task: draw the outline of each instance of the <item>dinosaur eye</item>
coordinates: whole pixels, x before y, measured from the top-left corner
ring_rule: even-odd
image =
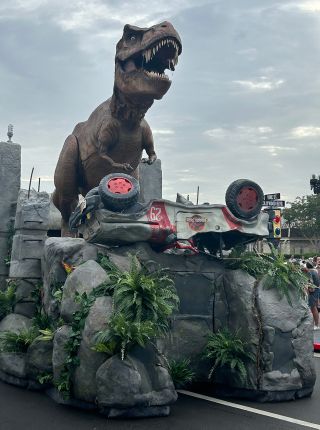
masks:
[[[133,35],[131,35],[130,38],[131,41],[135,41],[136,39],[137,38]]]

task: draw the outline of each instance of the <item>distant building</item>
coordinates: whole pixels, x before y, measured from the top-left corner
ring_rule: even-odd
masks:
[[[312,253],[316,254],[320,254],[319,250],[308,240],[302,236],[299,229],[293,228],[290,229],[290,234],[288,228],[282,228],[281,238],[279,246],[282,253],[289,255],[303,255]],[[270,249],[266,239],[262,240],[256,246],[259,252],[263,252],[266,253],[270,252]]]

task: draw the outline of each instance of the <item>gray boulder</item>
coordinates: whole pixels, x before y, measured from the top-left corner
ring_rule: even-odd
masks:
[[[261,318],[264,327],[271,328],[272,335],[263,338],[262,347],[262,354],[267,363],[261,383],[261,390],[272,391],[299,390],[313,387],[316,377],[313,354],[313,331],[312,316],[306,301],[297,296],[293,291],[290,295],[292,306],[288,303],[286,297],[280,298],[279,294],[275,288],[269,290],[263,289],[263,281],[257,286],[257,305],[261,314]]]
[[[172,320],[170,330],[166,337],[157,341],[157,345],[169,362],[173,360],[180,361],[180,360],[189,359],[192,367],[196,374],[196,379],[207,381],[209,370],[207,363],[203,359],[203,353],[207,340],[208,335],[212,332],[212,322],[210,318],[201,316],[177,315]]]
[[[88,316],[86,320],[84,329],[82,333],[82,339],[78,354],[80,361],[80,365],[76,368],[73,381],[73,388],[75,398],[88,402],[94,402],[97,394],[96,383],[96,373],[98,369],[107,358],[106,354],[93,351],[92,348],[96,342],[96,337],[97,333],[107,328],[112,311],[112,297],[99,297],[95,302],[91,308]]]
[[[26,353],[16,353],[2,352],[0,355],[0,370],[6,374],[19,378],[25,379],[27,375],[26,364]]]
[[[27,353],[27,370],[28,376],[32,379],[36,379],[42,373],[52,373],[52,363],[53,343],[54,342],[50,341],[35,340],[29,347]]]
[[[86,243],[84,239],[63,237],[61,238],[53,237],[46,240],[44,248],[42,263],[43,279],[43,301],[45,310],[53,319],[58,318],[59,308],[57,301],[52,297],[52,293],[58,285],[63,285],[67,278],[67,274],[61,262],[64,262],[73,266],[78,266],[89,260],[96,260],[98,251],[97,247]]]
[[[148,346],[147,348],[135,347],[128,353],[126,358],[122,361],[120,357],[116,355],[107,360],[98,370],[96,375],[97,387],[97,399],[100,409],[109,408],[120,410],[125,414],[129,408],[132,414],[132,408],[137,409],[137,414],[139,409],[143,408],[143,416],[147,416],[149,407],[152,415],[152,407],[162,407],[170,405],[176,401],[177,395],[170,376],[159,355],[155,353],[154,349]]]
[[[246,364],[248,375],[246,382],[240,381],[236,374],[225,368],[219,369],[215,372],[215,382],[221,388],[216,390],[222,394],[250,397],[263,401],[275,401],[286,400],[311,395],[315,381],[315,373],[313,357],[313,341],[312,318],[305,300],[300,298],[292,289],[290,294],[292,306],[288,303],[286,296],[281,298],[276,288],[264,289],[263,279],[260,283],[249,275],[239,270],[226,272],[215,284],[214,311],[214,332],[223,327],[227,328],[232,332],[239,331],[240,335],[248,344],[248,349],[255,357],[254,361],[249,360]]]
[[[16,281],[15,279],[16,287],[16,298],[18,302],[34,302],[35,298],[32,294],[40,282],[39,279],[17,279]]]
[[[6,374],[13,376],[17,378],[26,378],[26,354],[22,353],[0,352],[0,370]],[[0,332],[7,332],[5,331],[13,332],[17,334],[20,332],[31,328],[32,324],[32,321],[24,316],[17,314],[8,314],[0,323]]]
[[[15,314],[13,313],[8,315],[3,319],[1,320],[0,325],[0,332],[9,331],[13,332],[18,334],[21,331],[23,331],[31,328],[32,324],[32,323],[31,319],[19,314]]]
[[[65,345],[70,337],[72,330],[70,326],[66,325],[58,328],[56,331],[53,342],[52,364],[53,370],[53,376],[54,382],[58,382],[65,363],[67,357],[67,353],[65,349]]]
[[[17,314],[19,314],[25,316],[29,318],[33,318],[35,316],[36,310],[36,304],[33,302],[23,302],[21,303],[17,303],[14,308],[14,312]]]
[[[110,278],[98,263],[92,260],[90,260],[85,263],[77,267],[68,277],[63,288],[63,294],[61,306],[61,317],[67,322],[71,322],[72,320],[73,313],[79,309],[79,304],[75,302],[75,294],[77,291],[80,295],[85,292],[88,294],[95,288],[105,282],[110,282]]]

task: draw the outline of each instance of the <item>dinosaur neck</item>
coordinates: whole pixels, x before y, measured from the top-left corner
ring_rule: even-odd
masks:
[[[134,125],[141,122],[144,117],[146,112],[150,108],[153,103],[153,99],[151,99],[147,102],[141,103],[134,102],[127,97],[115,87],[113,93],[111,100],[111,105],[110,105],[112,116],[116,118],[121,121]]]

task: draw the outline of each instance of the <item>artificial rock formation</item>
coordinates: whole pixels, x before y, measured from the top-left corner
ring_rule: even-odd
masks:
[[[158,351],[150,344],[145,349],[135,347],[129,351],[124,360],[118,355],[110,356],[92,349],[96,342],[97,333],[107,328],[113,310],[112,297],[104,296],[95,298],[85,319],[77,351],[78,363],[73,371],[71,398],[66,401],[56,388],[48,388],[47,393],[57,402],[89,409],[99,408],[100,412],[110,417],[167,416],[177,396],[165,361],[189,359],[196,376],[197,387],[202,386],[216,394],[238,396],[263,401],[279,401],[309,396],[312,392],[315,381],[312,341],[312,323],[308,307],[304,301],[292,294],[292,308],[285,298],[280,299],[276,289],[263,289],[263,281],[259,282],[241,270],[226,270],[222,263],[205,255],[172,255],[154,252],[148,244],[142,243],[130,246],[108,247],[87,244],[83,239],[61,238],[48,238],[45,244],[42,265],[44,287],[43,306],[55,323],[61,325],[61,315],[66,322],[55,331],[53,341],[46,342],[35,340],[29,347],[27,353],[0,353],[0,378],[7,382],[29,388],[40,389],[49,385],[39,385],[39,376],[52,371],[54,384],[59,385],[68,357],[66,347],[73,333],[73,313],[79,310],[78,304],[72,302],[76,292],[89,294],[101,283],[107,284],[111,279],[96,261],[98,253],[105,255],[122,271],[128,271],[130,267],[130,254],[136,254],[140,262],[152,270],[156,267],[168,268],[173,278],[180,301],[180,309],[171,317],[170,330],[166,338],[157,340]],[[227,328],[232,332],[240,332],[255,360],[246,363],[248,378],[242,382],[231,370],[220,368],[215,372],[213,385],[208,379],[210,364],[202,358],[208,334],[221,328]],[[11,313],[0,322],[0,331],[17,331],[31,327],[32,321],[27,317]],[[63,290],[61,303],[53,294],[58,283]],[[74,270],[68,277],[61,262],[74,266]]]
[[[262,401],[276,401],[289,400],[310,395],[313,390],[316,376],[313,360],[313,341],[312,316],[305,300],[291,292],[291,306],[286,297],[280,298],[279,293],[275,288],[264,289],[263,279],[259,283],[251,276],[239,270],[228,270],[216,281],[214,299],[214,330],[221,328],[227,328],[232,332],[239,331],[256,359],[247,363],[248,378],[244,383],[239,381],[234,374],[227,372],[222,368],[215,373],[216,392],[225,395],[246,397]]]

